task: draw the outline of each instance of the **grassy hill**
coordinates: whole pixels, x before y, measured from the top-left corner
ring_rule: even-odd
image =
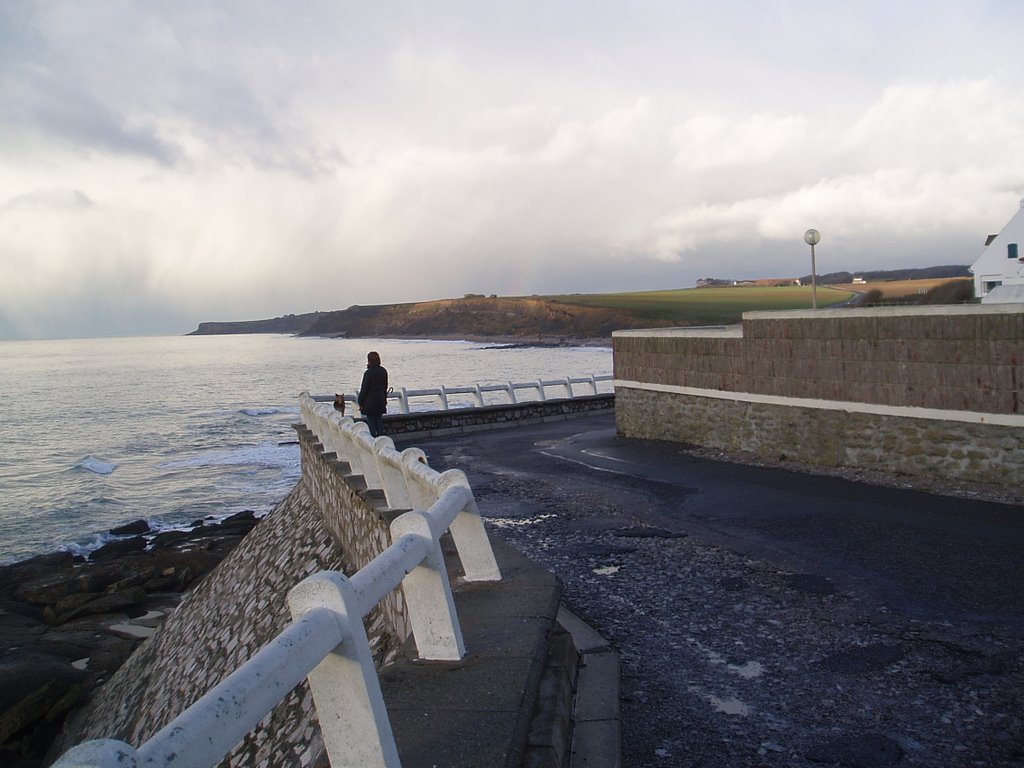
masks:
[[[571,305],[540,297],[495,297],[472,296],[460,299],[448,299],[408,304],[351,307],[345,310],[324,313],[302,335],[361,337],[372,336],[445,339],[503,339],[541,341],[562,341],[609,338],[615,329],[642,327],[647,321],[612,307]]]
[[[549,296],[551,300],[567,304],[591,307],[608,307],[627,313],[630,317],[647,320],[656,325],[719,325],[739,322],[744,311],[808,309],[812,307],[812,288],[804,286],[761,287],[757,286],[734,287],[733,286],[606,294],[577,294]],[[817,301],[819,308],[848,301],[856,295],[853,290],[818,286]]]
[[[230,333],[282,333],[334,337],[382,337],[516,341],[532,343],[575,343],[591,340],[607,341],[614,330],[649,327],[725,325],[739,322],[745,311],[809,309],[812,303],[812,289],[808,286],[730,286],[634,292],[517,297],[471,295],[461,298],[414,303],[351,307],[344,310],[295,315],[261,321],[202,323],[193,334]],[[922,300],[956,278],[925,279],[835,286],[818,285],[817,302],[821,308],[863,298],[857,294],[870,294],[890,300]]]

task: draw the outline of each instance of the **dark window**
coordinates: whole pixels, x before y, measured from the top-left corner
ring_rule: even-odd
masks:
[[[1007,248],[1007,257],[1010,259],[1019,259],[1018,248],[1018,243],[1008,243]]]

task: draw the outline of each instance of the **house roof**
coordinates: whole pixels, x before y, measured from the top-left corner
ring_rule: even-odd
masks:
[[[1024,262],[1018,257],[1011,257],[1015,252],[1024,256],[1024,217],[1024,199],[1021,205],[998,235],[988,237],[985,248],[977,260],[971,265],[970,270],[976,277],[976,287],[981,283],[990,280],[1018,280],[1024,277]],[[1017,244],[1017,248],[1007,248],[1011,244]]]

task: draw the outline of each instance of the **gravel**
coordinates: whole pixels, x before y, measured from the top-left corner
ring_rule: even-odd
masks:
[[[1024,631],[1018,622],[923,619],[902,613],[871,591],[839,584],[820,573],[772,558],[752,557],[702,535],[700,528],[651,522],[645,510],[672,502],[670,492],[622,475],[565,471],[542,471],[528,459],[511,466],[503,457],[473,447],[468,438],[428,446],[432,466],[465,469],[491,530],[564,579],[566,604],[612,642],[622,659],[622,753],[624,766],[779,767],[793,768],[915,766],[1024,766]],[[907,479],[845,471],[843,478],[907,487]],[[950,484],[949,490],[980,499],[984,489]],[[1021,494],[1002,489],[991,500],[1019,503]],[[743,461],[746,457],[694,451],[700,457]]]

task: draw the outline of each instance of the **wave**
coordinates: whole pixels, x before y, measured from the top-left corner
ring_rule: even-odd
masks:
[[[255,518],[262,519],[271,509],[260,509],[243,505],[236,509],[232,508],[216,514],[208,514],[196,519],[180,520],[176,522],[149,518],[145,519],[149,527],[149,531],[141,535],[145,538],[148,548],[157,535],[171,531],[190,532],[200,525],[218,524],[237,513],[249,510],[253,511]],[[75,540],[69,541],[59,546],[58,550],[85,557],[106,544],[116,541],[133,538],[134,534],[116,535],[107,530],[84,535]],[[126,520],[115,525],[121,525],[132,520]]]
[[[254,407],[250,408],[245,408],[240,411],[243,415],[254,417],[284,413],[295,411],[296,409],[289,409],[277,407]]]
[[[99,475],[108,475],[112,474],[118,465],[114,463],[106,461],[89,454],[74,464],[74,468],[83,469]]]
[[[190,457],[160,464],[161,469],[175,469],[226,466],[250,466],[275,468],[298,466],[299,457],[295,444],[281,445],[275,442],[263,442],[257,445],[238,448],[207,450]]]

